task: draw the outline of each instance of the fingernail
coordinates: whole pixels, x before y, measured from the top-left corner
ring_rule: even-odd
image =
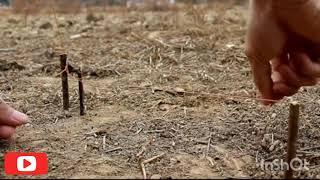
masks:
[[[12,119],[13,119],[20,122],[24,124],[27,123],[29,123],[28,116],[25,114],[15,110],[14,111],[12,115]]]

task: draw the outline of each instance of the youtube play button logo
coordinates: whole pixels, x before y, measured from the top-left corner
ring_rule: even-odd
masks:
[[[46,154],[44,153],[24,153],[10,152],[5,155],[5,164],[4,162],[5,167],[5,171],[7,175],[40,175],[47,174],[48,172],[48,159]]]
[[[17,170],[21,172],[31,172],[36,170],[37,164],[36,158],[33,156],[21,156],[17,158]]]

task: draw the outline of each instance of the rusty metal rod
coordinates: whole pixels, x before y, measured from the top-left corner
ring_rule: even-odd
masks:
[[[296,145],[298,133],[299,116],[299,112],[300,106],[298,102],[294,102],[290,103],[290,110],[288,126],[288,132],[287,151],[287,162],[289,166],[288,170],[285,173],[285,179],[293,179],[293,170],[291,166],[291,162],[296,156]]]
[[[78,74],[78,78],[79,78],[78,82],[79,88],[79,92],[80,108],[80,114],[81,116],[85,115],[85,111],[84,100],[84,89],[82,79],[82,71],[80,70]]]
[[[60,54],[60,61],[61,75],[62,86],[63,102],[63,108],[64,110],[68,110],[70,106],[69,103],[69,94],[68,79],[67,62],[67,56],[66,54],[62,54],[61,56]]]

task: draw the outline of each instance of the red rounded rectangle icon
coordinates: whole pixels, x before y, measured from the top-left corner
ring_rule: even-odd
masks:
[[[46,154],[46,153],[25,152],[10,152],[5,154],[4,161],[4,165],[5,173],[8,175],[44,175],[48,173],[48,158]]]

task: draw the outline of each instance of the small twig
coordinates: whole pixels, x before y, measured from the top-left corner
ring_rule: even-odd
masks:
[[[297,154],[298,153],[305,156],[319,157],[320,155],[320,153],[315,152],[305,151],[297,150]],[[298,154],[297,156],[299,156]]]
[[[106,146],[106,135],[104,135],[103,138],[103,150],[105,150]]]
[[[104,152],[108,153],[116,151],[124,149],[121,147],[116,147],[118,148],[114,148],[106,151]]]
[[[290,166],[292,159],[294,159],[296,156],[296,144],[298,132],[299,113],[299,104],[296,102],[292,102],[290,105],[289,125],[288,130],[288,136],[287,155],[287,162]],[[286,172],[285,175],[285,179],[292,179],[293,177],[293,171],[292,167],[289,166],[289,168]]]
[[[174,45],[168,44],[158,39],[148,39],[159,44],[163,46],[164,47],[173,48],[179,50],[181,50],[181,45]],[[183,46],[184,49],[189,50],[195,50],[194,48],[188,47]]]
[[[206,158],[210,163],[212,168],[213,166],[214,168],[214,164],[213,160],[210,156],[206,156]]]
[[[320,167],[320,165],[315,165],[307,168],[310,168],[308,169],[314,170],[315,169],[319,169]]]
[[[113,71],[119,76],[121,76],[121,73],[119,71],[115,70]]]
[[[29,8],[29,2],[27,2],[26,7],[24,9],[25,16],[24,17],[25,27],[27,27],[28,23],[26,22],[28,22]]]
[[[145,164],[147,164],[159,158],[160,158],[165,155],[165,153],[161,153],[163,154],[158,155],[146,160],[142,161],[140,161],[140,165],[142,172],[143,178],[146,179],[147,179],[146,169],[145,168]]]
[[[174,132],[178,132],[179,131],[173,128],[170,129],[174,131]]]
[[[145,146],[143,147],[142,148],[136,155],[136,157],[141,157],[144,153],[146,151],[146,147]]]
[[[208,140],[206,154],[205,152],[205,157],[207,157],[208,153],[209,153],[211,141],[212,135],[212,134],[211,132]]]
[[[146,171],[145,166],[143,162],[141,162],[140,165],[142,171],[143,177],[143,179],[147,179]]]
[[[259,157],[259,151],[256,151],[255,162],[258,163]]]
[[[244,152],[242,148],[238,145],[235,146],[242,152]]]
[[[149,159],[143,161],[143,164],[146,164],[151,162],[165,155],[165,153],[162,153],[162,154],[155,156]]]
[[[139,134],[143,129],[141,128],[139,129],[138,130],[135,134]]]
[[[152,130],[148,131],[145,131],[145,133],[161,133],[166,131],[164,130]]]
[[[270,152],[274,151],[276,147],[277,146],[282,142],[278,140],[277,140],[275,141],[274,141],[271,145],[269,149]]]
[[[172,109],[171,108],[165,112],[162,116],[163,117],[165,117]]]
[[[62,87],[63,99],[63,108],[64,110],[68,110],[69,108],[69,98],[68,81],[68,72],[66,71],[65,70],[67,66],[67,56],[66,54],[62,54],[61,56],[60,54],[60,65],[61,71],[64,71],[61,74]]]
[[[5,49],[0,49],[0,52],[9,52],[16,51],[16,49],[14,48],[3,48]]]
[[[136,157],[140,157],[144,154],[147,149],[147,147],[151,145],[153,141],[154,140],[150,140],[150,141],[146,143],[146,144],[142,146],[141,150],[136,154]]]
[[[200,144],[206,144],[207,146],[207,141],[205,141],[194,139],[193,142]]]
[[[309,147],[301,149],[301,151],[305,151],[317,149],[320,149],[320,146],[316,146],[312,147]]]
[[[199,144],[203,144],[207,145],[208,143],[208,141],[206,140],[201,140],[203,139],[207,139],[211,137],[209,136],[199,139],[192,139],[191,141]]]

